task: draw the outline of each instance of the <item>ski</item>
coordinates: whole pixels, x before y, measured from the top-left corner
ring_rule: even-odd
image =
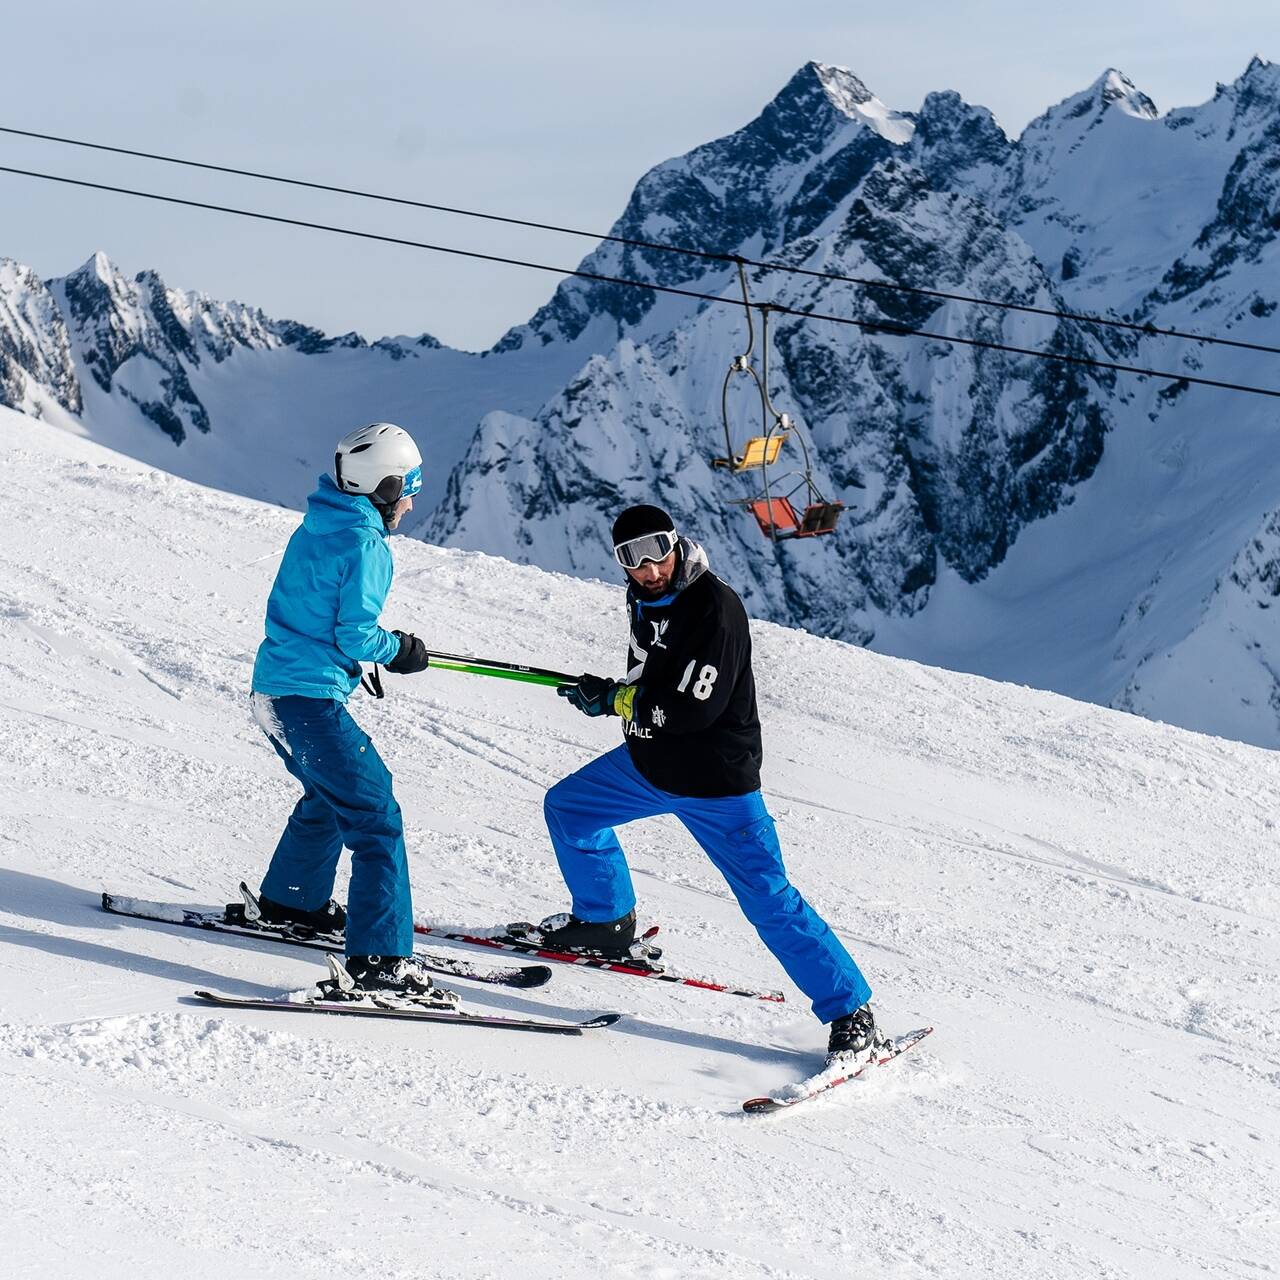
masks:
[[[933,1027],[924,1027],[879,1044],[871,1057],[857,1064],[843,1065],[827,1068],[804,1080],[786,1087],[774,1095],[749,1099],[742,1104],[742,1110],[749,1114],[769,1114],[778,1112],[815,1097],[861,1076],[870,1065],[882,1066],[915,1046],[933,1031]]]
[[[585,967],[766,1001],[783,1002],[786,996],[780,991],[757,990],[707,978],[671,972],[661,965],[647,962],[635,956],[626,960],[616,960],[596,955],[568,953],[545,949],[533,942],[522,942],[504,936],[454,930],[415,923],[415,932],[464,944],[527,955],[542,960]],[[643,934],[642,940],[654,936],[655,928]]]
[[[376,1017],[563,1035],[582,1035],[585,1031],[613,1026],[624,1015],[617,1013],[604,1013],[580,1022],[572,1023],[471,1013],[458,1010],[383,1006],[371,1003],[306,999],[237,997],[197,989],[194,995],[203,1002],[225,1008],[299,1012],[349,1016]]]
[[[234,936],[314,949],[332,953],[343,951],[342,939],[332,935],[301,934],[258,924],[229,922],[224,909],[210,906],[188,906],[144,900],[103,892],[102,907],[107,912],[139,919],[206,930]],[[491,968],[474,964],[464,959],[438,953],[416,952],[424,967],[433,973],[496,985],[525,989],[541,986],[550,980],[552,973],[546,966],[519,966],[508,968]]]

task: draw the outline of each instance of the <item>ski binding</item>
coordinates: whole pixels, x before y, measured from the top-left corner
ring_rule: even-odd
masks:
[[[311,930],[270,925],[261,922],[255,897],[245,884],[240,884],[241,901],[223,908],[155,902],[103,892],[101,902],[103,910],[117,915],[216,932],[221,934],[339,953],[345,944],[341,935],[317,933]],[[546,965],[515,966],[503,968],[486,967],[453,955],[420,951],[415,953],[425,969],[432,973],[495,985],[526,989],[541,986],[551,980],[552,972]]]
[[[721,981],[672,972],[654,958],[636,953],[623,960],[596,953],[560,952],[544,948],[536,939],[523,940],[511,932],[535,927],[522,924],[492,931],[479,931],[415,924],[415,932],[468,945],[517,953],[543,960],[658,980],[663,982],[773,1002],[784,1002],[782,991],[756,990]],[[656,925],[645,932],[633,946],[646,943],[658,932]]]

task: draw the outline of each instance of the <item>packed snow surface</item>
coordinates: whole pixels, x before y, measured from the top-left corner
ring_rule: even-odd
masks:
[[[202,487],[0,410],[5,482],[0,533],[0,1146],[5,1275],[396,1277],[1233,1277],[1275,1275],[1280,1254],[1280,896],[1275,873],[1280,764],[1274,754],[1035,691],[941,671],[766,624],[754,626],[766,748],[765,786],[796,879],[869,973],[881,1024],[895,1033],[932,1023],[934,1035],[895,1064],[779,1117],[743,1117],[740,1102],[813,1072],[825,1035],[792,987],[782,1006],[563,967],[536,993],[455,983],[472,1009],[568,1018],[612,1008],[628,1015],[618,1027],[569,1041],[474,1029],[214,1011],[190,1002],[194,987],[258,996],[301,987],[324,971],[317,954],[107,916],[97,908],[101,889],[175,901],[222,902],[260,875],[297,790],[251,722],[246,695],[266,592],[296,514]],[[416,911],[422,919],[477,927],[566,907],[541,820],[544,788],[617,740],[617,721],[588,721],[543,689],[429,670],[353,707],[392,767],[407,820]],[[397,538],[397,578],[386,619],[443,648],[576,670],[619,671],[625,636],[619,588]],[[647,921],[659,921],[672,965],[768,987],[785,984],[711,867],[678,825],[656,820],[624,831]]]

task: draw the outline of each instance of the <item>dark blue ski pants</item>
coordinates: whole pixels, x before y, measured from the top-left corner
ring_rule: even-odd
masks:
[[[347,955],[404,956],[413,948],[412,910],[401,810],[393,795],[391,775],[371,741],[342,705],[333,699],[296,696],[270,697],[256,692],[253,696],[254,715],[289,771],[304,788],[277,846],[261,886],[261,893],[274,901],[309,911],[323,906],[332,895],[338,859],[344,846],[352,852],[346,943]]]
[[[838,938],[788,881],[775,828],[760,792],[712,799],[680,796],[657,789],[639,775],[624,744],[551,787],[545,798],[545,817],[562,875],[571,892],[573,915],[587,921],[613,921],[631,912],[636,901],[628,866],[613,827],[642,818],[673,813],[683,824],[724,877],[749,922],[795,984],[811,999],[815,1016],[827,1023],[865,1004],[872,994],[864,977]]]

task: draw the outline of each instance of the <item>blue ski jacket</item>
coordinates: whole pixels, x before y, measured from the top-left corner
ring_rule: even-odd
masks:
[[[344,704],[359,682],[362,662],[386,663],[399,653],[399,639],[378,623],[391,584],[393,563],[381,517],[367,497],[341,492],[329,475],[321,475],[317,490],[309,496],[306,516],[287,545],[266,607],[265,637],[258,650],[253,673],[252,690],[271,696],[301,696],[332,699]]]

